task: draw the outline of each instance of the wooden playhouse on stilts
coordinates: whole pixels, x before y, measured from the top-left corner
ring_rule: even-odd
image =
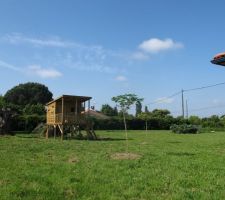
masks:
[[[47,125],[46,138],[51,136],[55,137],[60,136],[62,140],[65,137],[75,137],[82,138],[86,137],[88,139],[97,139],[96,135],[93,129],[93,124],[89,117],[90,103],[91,97],[83,96],[62,95],[62,96],[46,104],[47,108]],[[82,135],[82,131],[86,131],[86,136]],[[87,111],[85,111],[87,105]]]

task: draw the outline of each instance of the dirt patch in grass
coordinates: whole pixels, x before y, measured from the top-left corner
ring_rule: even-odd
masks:
[[[146,142],[142,142],[141,145],[145,145],[149,143]]]
[[[75,163],[79,162],[79,159],[77,157],[73,156],[74,157],[70,157],[68,160],[69,163]]]
[[[117,160],[136,160],[141,158],[142,156],[138,154],[130,153],[115,153],[110,156],[112,158],[110,159]]]
[[[9,181],[7,180],[1,180],[0,178],[0,186],[6,185]]]

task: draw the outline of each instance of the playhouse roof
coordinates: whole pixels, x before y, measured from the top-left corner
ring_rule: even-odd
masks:
[[[48,105],[59,100],[63,98],[66,100],[69,100],[74,101],[72,100],[76,101],[74,100],[80,100],[78,101],[84,102],[88,100],[92,99],[92,97],[85,96],[81,96],[69,95],[63,95],[47,103],[46,105]]]

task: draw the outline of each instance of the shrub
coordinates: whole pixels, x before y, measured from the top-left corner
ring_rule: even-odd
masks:
[[[172,132],[180,134],[195,134],[199,132],[200,131],[200,127],[195,125],[191,125],[185,124],[177,125],[175,124],[171,126],[170,129],[171,131],[172,129]]]

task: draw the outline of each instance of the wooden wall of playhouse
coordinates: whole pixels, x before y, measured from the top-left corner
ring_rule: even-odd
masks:
[[[64,122],[61,120],[67,121],[67,122],[75,120],[77,116],[81,114],[82,111],[84,111],[84,105],[79,100],[75,101],[69,100],[64,100],[63,105],[62,104],[62,100],[57,101],[53,102],[47,106],[47,124],[61,124]],[[63,114],[63,118],[62,116]]]

